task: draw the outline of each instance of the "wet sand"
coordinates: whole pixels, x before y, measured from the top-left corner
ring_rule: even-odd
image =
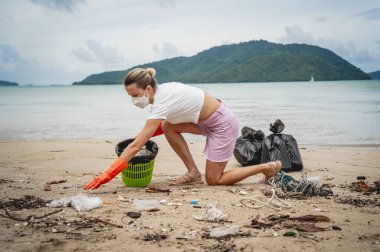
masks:
[[[285,199],[293,208],[277,211],[267,207],[252,209],[241,205],[240,200],[255,195],[263,195],[260,190],[265,187],[255,183],[261,179],[260,175],[254,176],[233,186],[212,186],[205,185],[178,187],[170,187],[171,193],[147,193],[144,189],[124,187],[120,175],[96,191],[84,191],[83,187],[97,175],[108,167],[116,157],[114,150],[117,140],[58,140],[56,141],[0,142],[0,175],[1,201],[6,202],[12,198],[18,199],[26,195],[32,195],[48,201],[82,193],[92,196],[100,197],[106,204],[89,212],[78,213],[75,209],[68,207],[57,213],[29,224],[0,216],[1,247],[3,251],[83,251],[94,249],[101,251],[227,251],[308,251],[380,251],[380,202],[378,194],[365,195],[361,192],[352,191],[350,187],[359,175],[367,177],[365,182],[371,185],[380,178],[380,150],[378,146],[347,146],[321,147],[299,146],[305,167],[303,171],[309,176],[321,175],[324,183],[331,185],[334,197],[313,197],[305,199]],[[155,139],[160,148],[155,163],[152,185],[157,187],[168,188],[168,180],[184,173],[185,167],[163,137]],[[273,214],[294,217],[310,214],[327,216],[331,221],[318,223],[314,225],[328,229],[320,232],[301,232],[292,227],[280,225],[259,229],[251,228],[251,221],[259,214],[259,220]],[[125,215],[130,211],[136,211],[131,202],[135,198],[164,200],[182,204],[178,206],[161,205],[158,212],[143,211],[140,219],[133,219]],[[215,223],[196,221],[192,215],[202,215],[205,209],[192,207],[191,200],[197,200],[202,208],[211,203],[229,215],[228,223]],[[206,239],[211,228],[239,224],[243,235],[222,239]],[[41,207],[10,212],[12,216],[23,218],[33,215],[37,217],[56,210],[57,208]],[[190,141],[189,146],[198,167],[204,175],[205,160],[202,154],[203,143]],[[351,195],[355,199],[371,200],[370,204],[362,207],[337,202],[338,200]],[[50,192],[44,189],[47,182],[65,180],[66,182],[51,185]],[[232,157],[226,169],[240,166],[236,160]],[[297,179],[301,179],[301,172],[294,172],[289,174]],[[296,237],[282,236],[288,231],[295,231]],[[90,218],[97,218],[105,222],[94,221],[85,223]],[[117,195],[122,196],[127,201],[119,201]],[[246,195],[239,194],[239,191],[246,191]],[[0,209],[1,213],[5,215],[4,209]]]

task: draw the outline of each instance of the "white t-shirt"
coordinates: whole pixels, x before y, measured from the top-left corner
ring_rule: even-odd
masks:
[[[199,116],[201,110],[204,102],[204,91],[198,88],[177,82],[170,82],[159,85],[154,96],[154,101],[148,119],[163,119],[173,124],[183,123],[188,122],[197,123]]]

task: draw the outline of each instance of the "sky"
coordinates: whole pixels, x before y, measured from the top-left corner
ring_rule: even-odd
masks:
[[[261,39],[281,44],[302,43],[320,46],[329,49],[366,72],[380,70],[380,0],[216,0],[16,0],[0,0],[0,80],[15,81],[22,85],[31,84],[45,85],[56,84],[70,84],[75,81],[79,81],[91,74],[116,70],[124,70],[137,65],[179,56],[191,56],[215,46]]]

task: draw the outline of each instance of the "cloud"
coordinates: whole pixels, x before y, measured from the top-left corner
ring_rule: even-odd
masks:
[[[32,3],[46,7],[50,9],[58,11],[62,11],[73,12],[77,7],[80,3],[84,3],[84,0],[30,0]]]
[[[95,62],[96,60],[94,56],[90,50],[81,46],[81,47],[78,48],[71,51],[71,54],[75,56],[79,59],[85,62]]]
[[[125,59],[118,51],[117,47],[113,46],[104,45],[96,40],[88,40],[85,42],[85,46],[81,46],[78,48],[71,51],[70,54],[74,55],[79,59],[85,62],[98,62],[104,65],[116,65],[125,63]]]
[[[352,41],[348,41],[344,42],[337,40],[332,39],[316,38],[309,32],[303,31],[301,27],[297,26],[288,26],[284,28],[286,35],[278,39],[279,42],[286,43],[303,43],[307,44],[316,45],[330,50],[352,63],[356,65],[359,63],[364,63],[366,64],[376,62],[380,62],[378,58],[374,55],[372,55],[366,50],[358,50],[355,43]]]
[[[173,44],[169,42],[163,42],[161,46],[157,45],[159,44],[154,44],[152,47],[153,51],[158,54],[159,54],[163,57],[168,58],[174,57],[179,55],[180,53],[177,47]]]
[[[357,13],[358,14],[352,15],[355,17],[359,17],[365,20],[373,21],[380,20],[380,8],[376,8],[374,9],[373,9]]]
[[[284,43],[291,42],[289,43],[296,42],[308,43],[312,43],[314,42],[314,38],[312,34],[309,32],[305,32],[298,26],[287,26],[283,29],[285,29],[286,35],[280,39],[282,40],[280,41],[286,42]]]
[[[319,22],[323,22],[328,21],[328,17],[324,16],[321,16],[317,18],[318,23]]]
[[[24,63],[24,61],[21,57],[17,49],[10,45],[6,44],[0,44],[0,57],[4,63]]]

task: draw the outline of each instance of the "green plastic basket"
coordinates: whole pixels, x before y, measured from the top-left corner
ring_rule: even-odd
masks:
[[[154,164],[154,159],[147,163],[133,163],[129,162],[128,167],[124,170],[121,172],[123,182],[126,186],[133,187],[145,187],[151,182]]]

